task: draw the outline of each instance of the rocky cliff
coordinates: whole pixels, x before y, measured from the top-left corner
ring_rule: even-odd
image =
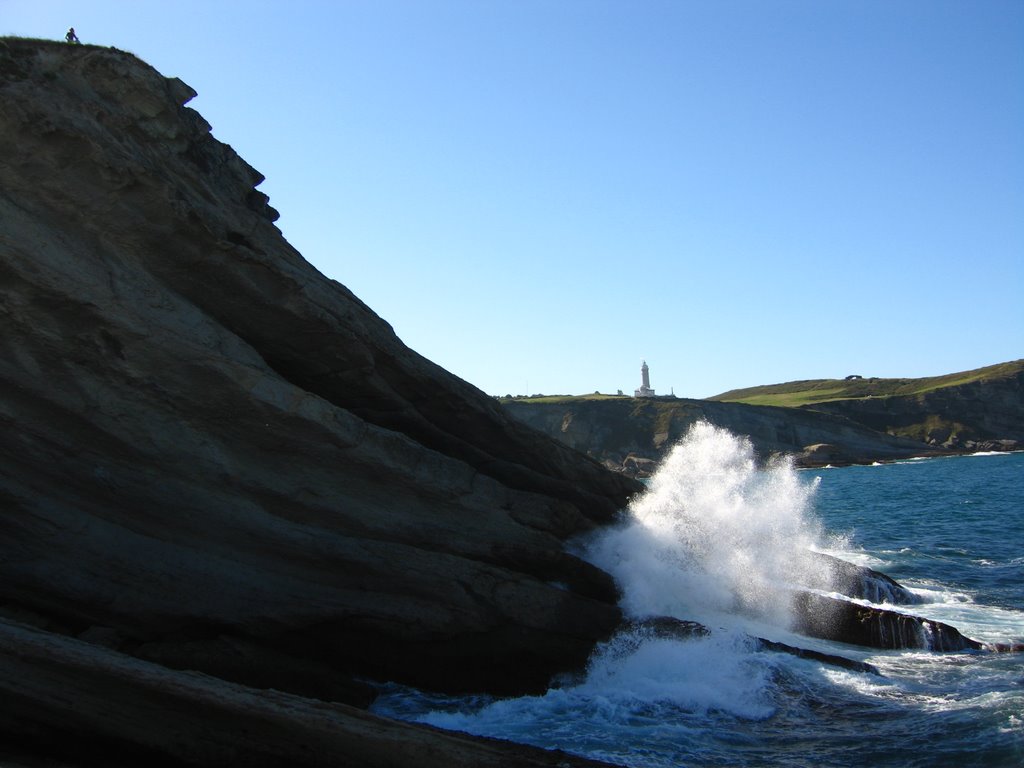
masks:
[[[842,416],[795,409],[687,399],[618,397],[602,399],[569,398],[547,402],[509,400],[504,403],[511,414],[525,423],[604,463],[610,468],[646,476],[694,423],[703,420],[750,439],[758,456],[764,460],[774,454],[791,454],[803,466],[834,465],[890,460],[943,452],[943,448],[933,448],[911,439],[884,434]]]
[[[521,692],[542,688],[552,673],[579,665],[620,620],[608,576],[563,551],[566,538],[610,520],[637,489],[633,482],[528,427],[479,391],[405,347],[389,326],[343,286],[319,274],[281,236],[256,172],[212,135],[203,117],[184,105],[195,93],[179,80],[165,78],[132,55],[112,49],[7,39],[0,44],[0,458],[0,623],[5,632],[0,654],[16,661],[1,678],[5,735],[48,740],[63,727],[117,741],[118,728],[96,729],[95,718],[71,717],[58,689],[70,679],[109,693],[109,708],[159,720],[160,677],[176,669],[199,670],[231,684],[336,700],[366,701],[350,677],[397,680],[437,689]],[[217,762],[203,734],[168,736],[196,762]],[[126,683],[132,664],[146,663],[145,695]],[[339,753],[325,748],[292,764],[337,763]],[[192,683],[167,677],[180,694]],[[179,712],[192,698],[168,698]],[[146,700],[145,716],[131,702]]]
[[[998,373],[957,384],[940,387],[914,394],[840,399],[804,406],[804,408],[841,415],[878,431],[912,438],[928,444],[956,450],[1015,449],[1024,443],[1024,366],[1020,360],[994,367]]]

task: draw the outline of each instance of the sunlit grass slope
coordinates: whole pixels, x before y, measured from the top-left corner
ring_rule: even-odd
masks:
[[[953,387],[988,379],[992,380],[1010,377],[1019,373],[1024,367],[1024,359],[972,370],[933,377],[911,379],[903,378],[881,378],[823,379],[799,381],[732,390],[707,399],[711,400],[786,407],[797,407],[830,401],[882,397],[916,395],[947,387]]]

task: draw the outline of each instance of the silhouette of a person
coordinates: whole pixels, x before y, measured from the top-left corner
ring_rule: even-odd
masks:
[[[75,32],[73,27],[68,30],[66,35],[66,39],[68,43],[76,43],[80,44],[80,41]]]

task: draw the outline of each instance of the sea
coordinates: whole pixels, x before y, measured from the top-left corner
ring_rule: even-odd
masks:
[[[663,615],[702,622],[712,633],[691,639],[673,639],[626,631],[597,648],[584,672],[555,681],[544,695],[508,699],[444,696],[397,686],[385,686],[373,710],[392,717],[550,748],[636,768],[751,766],[949,768],[1024,766],[1024,653],[875,650],[807,638],[789,631],[787,587],[793,583],[793,554],[809,548],[887,573],[922,598],[920,604],[892,608],[953,625],[968,637],[986,643],[1024,643],[1024,453],[979,454],[850,467],[801,470],[784,461],[760,466],[748,441],[709,424],[697,424],[673,450],[616,527],[574,544],[577,553],[612,573],[622,590],[622,609],[633,618]],[[870,674],[764,649],[750,638],[759,637],[869,663],[880,673]]]

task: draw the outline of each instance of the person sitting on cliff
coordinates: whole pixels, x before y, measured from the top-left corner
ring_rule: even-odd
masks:
[[[70,27],[66,35],[66,42],[71,43],[80,44],[80,40],[77,36],[73,27]]]

